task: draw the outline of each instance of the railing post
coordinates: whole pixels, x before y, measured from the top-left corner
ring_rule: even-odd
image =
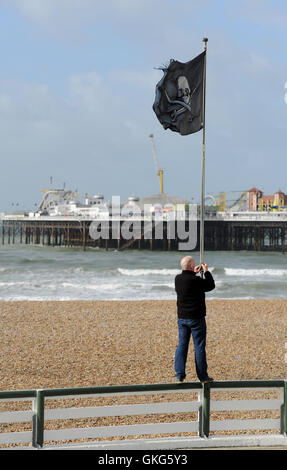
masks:
[[[44,390],[37,390],[36,403],[36,407],[35,428],[35,436],[33,444],[35,447],[39,448],[43,447],[44,441],[44,401],[45,399]]]
[[[198,411],[198,434],[200,437],[204,437],[203,430],[203,392],[201,389],[200,392],[198,394],[198,400],[199,404]]]
[[[32,402],[32,409],[33,413],[32,418],[32,445],[33,447],[37,447],[36,428],[37,430],[37,400],[35,397]]]
[[[210,425],[210,385],[208,382],[207,384],[203,384],[203,416],[202,420],[203,434],[205,438],[209,437]]]

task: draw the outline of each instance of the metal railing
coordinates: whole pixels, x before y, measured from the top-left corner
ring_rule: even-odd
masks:
[[[8,411],[0,412],[0,423],[13,423],[28,422],[32,423],[32,431],[0,432],[0,447],[15,444],[27,443],[35,449],[41,449],[46,442],[53,442],[85,440],[96,440],[101,439],[101,444],[105,444],[102,438],[117,437],[159,435],[172,435],[182,433],[197,434],[199,438],[208,438],[211,432],[221,431],[242,431],[275,430],[276,435],[287,436],[287,380],[272,380],[262,381],[232,381],[214,382],[209,384],[193,383],[155,384],[57,389],[51,389],[20,391],[0,391],[0,401],[32,401],[31,410],[23,411]],[[166,422],[154,422],[146,424],[133,424],[79,427],[61,429],[45,430],[45,422],[55,420],[63,420],[84,419],[106,417],[131,416],[185,413],[196,412],[197,420]],[[119,405],[91,406],[67,408],[47,408],[46,403],[47,399],[91,398],[134,395],[165,394],[169,393],[182,394],[194,394],[198,398],[187,401],[158,402],[144,403],[138,403]],[[261,391],[280,390],[280,399],[249,399],[213,400],[211,396],[214,391],[251,391]],[[277,410],[280,414],[280,418],[224,419],[215,420],[211,419],[211,413],[215,411],[235,411],[238,410]]]

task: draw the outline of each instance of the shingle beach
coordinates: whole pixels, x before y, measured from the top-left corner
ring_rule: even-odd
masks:
[[[177,343],[177,322],[176,305],[174,301],[57,301],[46,302],[28,301],[24,302],[1,302],[0,307],[1,340],[0,385],[1,390],[22,390],[48,388],[66,388],[114,385],[175,382],[173,366],[174,354]],[[207,300],[207,355],[210,375],[219,381],[226,380],[283,379],[287,377],[287,343],[287,300]],[[136,416],[124,417],[70,420],[65,423],[56,421],[46,424],[47,429],[76,426],[83,427],[138,423]],[[175,393],[168,396],[128,397],[109,398],[85,399],[86,406],[121,403],[132,403],[139,400],[158,401],[174,400]],[[278,410],[252,412],[213,412],[213,419],[268,417],[279,418]],[[196,420],[196,413],[178,414],[161,416],[147,415],[140,418],[142,423],[184,420]],[[197,381],[194,364],[193,345],[191,341],[187,369],[187,381]],[[31,424],[24,426],[1,424],[1,432],[9,432],[13,430],[30,429]],[[214,396],[219,393],[225,394],[225,399],[236,398],[241,392],[215,392]],[[63,406],[83,406],[82,402],[70,399],[68,404],[62,403]],[[262,398],[276,398],[278,392],[262,392]],[[2,410],[15,409],[13,403],[2,403]],[[176,399],[189,400],[191,395],[182,395]],[[48,407],[60,407],[52,400]],[[253,399],[253,391],[243,392]]]
[[[0,352],[0,390],[91,386],[169,382],[174,381],[173,359],[177,341],[177,322],[176,305],[174,301],[64,301],[52,302],[29,301],[25,302],[0,302],[0,324],[2,334]],[[218,380],[278,379],[287,377],[287,365],[285,361],[287,334],[287,300],[207,300],[207,355],[210,375]],[[187,381],[196,381],[193,353],[193,345],[191,341],[187,371]]]

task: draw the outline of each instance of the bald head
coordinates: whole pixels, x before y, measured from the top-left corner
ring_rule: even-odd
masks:
[[[180,263],[181,265],[182,270],[193,270],[195,265],[195,263],[194,259],[190,256],[184,256],[186,257],[182,258]]]

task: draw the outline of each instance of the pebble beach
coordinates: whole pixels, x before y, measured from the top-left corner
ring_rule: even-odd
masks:
[[[0,390],[23,390],[47,388],[64,388],[153,383],[169,383],[175,381],[173,366],[174,354],[177,343],[177,318],[175,301],[49,301],[1,302],[0,324],[2,333],[0,355]],[[287,300],[207,300],[207,355],[210,375],[216,380],[285,379],[287,364],[285,360],[286,348]],[[197,399],[195,394],[172,393],[159,395],[86,398],[61,400],[62,406],[87,406]],[[59,429],[63,426],[87,427],[138,423],[138,416],[121,416],[112,418],[106,417],[46,422],[45,429]],[[212,419],[279,417],[279,411],[212,412]],[[141,423],[167,422],[197,419],[196,412],[182,414],[148,415],[140,417]],[[264,398],[278,398],[278,392],[215,392],[214,399],[259,398],[258,393]],[[195,373],[193,345],[191,341],[187,367],[187,381],[198,381]],[[4,424],[0,426],[1,433],[31,429],[31,424]],[[1,403],[1,411],[27,409],[25,403]],[[59,401],[51,400],[48,407],[59,407]],[[251,431],[239,431],[247,434]]]
[[[2,333],[0,353],[0,390],[78,387],[124,384],[159,383],[174,381],[173,359],[177,341],[177,318],[175,301],[53,301],[1,302],[0,324]],[[287,300],[207,300],[207,345],[208,373],[217,380],[285,379],[287,375],[287,365],[285,361],[287,334]],[[191,341],[187,369],[187,381],[196,381],[192,343]]]

